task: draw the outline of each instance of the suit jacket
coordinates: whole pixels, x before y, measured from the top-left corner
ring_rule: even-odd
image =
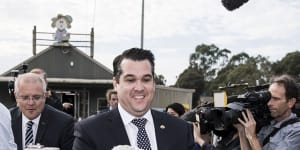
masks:
[[[73,146],[73,150],[111,150],[114,146],[121,145],[130,145],[130,143],[123,123],[120,115],[118,109],[113,110],[103,114],[99,114],[81,121],[76,124],[74,133],[75,137]],[[156,138],[158,150],[190,150],[194,147],[193,133],[193,129],[191,125],[184,121],[172,116],[165,113],[160,112],[153,110],[151,110],[155,126]],[[165,126],[165,128],[161,128],[161,124]]]
[[[35,144],[36,143],[40,143],[40,144],[45,146],[46,147],[58,147],[62,150],[71,150],[73,145],[74,137],[73,133],[74,131],[74,124],[75,122],[72,116],[69,115],[50,106],[46,105],[41,115],[40,120],[38,126],[38,130],[36,134]],[[18,146],[18,150],[22,150],[23,149],[22,138],[23,140],[22,133],[22,114],[19,109],[19,107],[14,107],[16,108],[11,109],[12,121],[12,127],[15,140],[15,142]]]
[[[46,104],[47,104],[61,111],[63,111],[63,105],[61,101],[60,100],[60,99],[55,98],[57,97],[52,96],[50,97],[46,97]]]

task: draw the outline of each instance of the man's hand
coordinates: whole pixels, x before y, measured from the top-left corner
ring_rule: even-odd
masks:
[[[256,136],[256,122],[251,112],[247,108],[246,113],[244,112],[242,112],[243,120],[239,118],[238,119],[239,122],[244,126],[245,134],[246,138],[247,138],[249,143],[248,144],[244,142],[241,143],[241,149],[247,149],[250,147],[246,146],[246,145],[250,145],[251,149],[256,150],[262,150],[262,148]],[[240,138],[240,142],[242,140],[244,140]],[[240,136],[242,136],[241,134]],[[247,144],[245,145],[243,144]]]
[[[247,109],[246,111],[246,115],[245,112],[242,112],[243,120],[239,118],[238,119],[239,122],[244,126],[245,130],[246,137],[250,140],[255,137],[256,137],[256,122],[251,112],[249,112],[251,111]]]
[[[201,147],[205,142],[203,138],[202,138],[201,134],[200,130],[201,132],[200,128],[201,130],[200,123],[199,122],[195,122],[193,123],[193,127],[194,139],[195,143],[199,144]]]
[[[63,107],[66,111],[67,110],[73,107],[73,104],[71,103],[65,102],[64,104],[63,102]]]

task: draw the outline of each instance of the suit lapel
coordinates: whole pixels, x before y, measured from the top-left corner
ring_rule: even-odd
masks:
[[[110,127],[110,131],[112,131],[113,136],[114,134],[116,144],[119,145],[130,145],[129,139],[124,125],[122,119],[118,110],[119,109],[115,109],[111,111],[111,116],[110,116],[107,118],[109,123],[111,124]]]
[[[49,113],[49,111],[47,105],[45,105],[45,107],[41,115],[40,120],[38,126],[38,131],[37,131],[35,143],[41,143],[42,140],[44,135],[47,128],[47,125],[49,120],[46,118],[51,118],[47,116],[50,114]]]
[[[157,147],[159,150],[162,149],[168,149],[167,145],[164,143],[168,143],[167,139],[168,140],[169,139],[166,135],[166,130],[168,126],[167,125],[165,121],[164,120],[163,116],[158,114],[158,112],[151,110],[151,111],[153,118],[155,129],[157,145]]]

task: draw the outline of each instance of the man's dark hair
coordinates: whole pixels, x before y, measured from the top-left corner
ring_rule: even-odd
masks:
[[[174,102],[176,103],[169,104],[166,108],[165,111],[169,110],[167,109],[169,108],[173,109],[177,114],[178,112],[179,117],[183,115],[185,112],[184,106],[182,104],[178,103]]]
[[[128,59],[136,61],[140,61],[147,60],[150,62],[152,69],[152,75],[154,79],[154,71],[155,65],[154,61],[155,59],[153,54],[150,50],[146,50],[137,48],[133,48],[126,50],[120,55],[116,56],[113,62],[113,70],[114,68],[113,74],[117,82],[119,82],[120,76],[122,74],[122,70],[120,65],[121,63],[124,59]]]
[[[285,88],[286,92],[285,95],[287,99],[287,100],[291,98],[296,98],[296,100],[298,99],[299,95],[299,88],[295,79],[292,77],[288,75],[282,75],[277,77],[271,78],[270,82],[271,84],[275,83],[282,84]]]
[[[121,54],[117,56],[116,56],[113,61],[113,77],[116,77],[118,73],[118,69],[120,62],[120,60],[122,56],[122,54]]]

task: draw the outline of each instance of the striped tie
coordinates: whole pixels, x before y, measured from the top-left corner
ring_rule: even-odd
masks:
[[[32,121],[28,121],[26,125],[27,126],[25,136],[25,145],[29,145],[31,142],[33,145],[33,132],[32,127],[34,123]]]
[[[137,119],[133,119],[131,122],[138,127],[137,140],[138,148],[145,150],[151,150],[151,147],[150,142],[145,129],[145,125],[147,121],[147,119],[143,118],[139,118]]]

